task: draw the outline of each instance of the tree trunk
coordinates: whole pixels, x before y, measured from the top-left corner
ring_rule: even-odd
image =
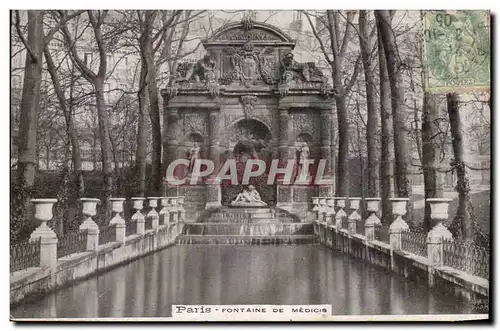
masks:
[[[449,117],[453,151],[454,155],[454,159],[452,165],[457,175],[457,184],[456,189],[458,193],[458,207],[456,215],[450,228],[459,237],[464,240],[473,240],[473,220],[470,209],[470,188],[464,160],[463,132],[458,103],[458,95],[454,93],[449,93],[447,96],[447,109]]]
[[[136,155],[134,179],[135,187],[134,189],[136,196],[144,196],[146,187],[145,183],[146,179],[146,164],[147,142],[147,137],[145,129],[145,124],[146,110],[145,110],[147,99],[147,88],[145,83],[146,79],[146,66],[144,62],[142,62],[140,77],[138,97],[138,111],[137,132]]]
[[[392,221],[391,216],[391,204],[389,200],[393,193],[393,150],[390,145],[391,141],[392,127],[391,109],[390,86],[388,75],[383,43],[381,39],[380,30],[378,30],[378,55],[379,65],[380,87],[380,107],[381,129],[381,148],[380,175],[380,179],[382,215],[382,222],[387,222],[389,225]]]
[[[153,53],[148,56],[150,57],[148,67],[148,76],[149,108],[152,132],[152,151],[151,186],[152,194],[156,196],[161,195],[162,183],[161,161],[162,159],[162,137],[160,121],[159,96],[156,79],[156,68],[153,59]]]
[[[103,179],[104,183],[103,190],[103,200],[106,205],[113,192],[113,183],[112,156],[109,135],[109,121],[107,108],[104,96],[104,78],[98,77],[94,82],[96,97],[96,106],[98,118],[99,134],[101,149],[101,156]]]
[[[26,45],[30,50],[26,55],[24,75],[23,89],[20,108],[20,114],[18,143],[17,184],[24,201],[23,213],[26,212],[27,203],[33,189],[36,167],[37,130],[38,120],[38,109],[40,98],[40,90],[42,75],[42,69],[43,33],[43,11],[37,10],[28,11],[28,17],[27,38]],[[21,200],[17,203],[23,203]]]
[[[336,197],[345,197],[349,195],[349,172],[348,168],[349,146],[349,123],[347,117],[347,111],[345,103],[342,86],[338,89],[342,91],[335,97],[336,103],[338,126],[338,157],[337,162],[336,185]]]
[[[368,30],[367,13],[365,10],[360,10],[359,15],[359,35],[362,61],[364,70],[367,108],[367,130],[366,134],[367,144],[367,182],[368,180],[367,191],[368,197],[378,197],[380,193],[379,186],[379,151],[377,137],[378,115],[375,104],[374,89],[374,82],[371,57],[371,52],[372,48]]]
[[[149,185],[151,195],[160,195],[162,184],[161,164],[162,158],[162,137],[160,121],[159,99],[156,78],[157,80],[157,71],[154,57],[155,53],[153,47],[152,33],[157,11],[145,11],[144,18],[140,23],[141,29],[141,35],[139,38],[139,43],[141,56],[141,60],[146,67],[147,73],[146,84],[147,82],[149,97],[149,111],[151,123],[152,145],[152,158],[151,175]]]
[[[394,32],[391,28],[391,20],[389,11],[385,10],[377,10],[375,13],[379,30],[380,28],[381,38],[384,46],[384,50],[387,66],[390,85],[391,89],[394,141],[395,167],[395,184],[398,197],[406,197],[411,199],[412,191],[411,184],[408,175],[408,153],[406,143],[407,136],[405,129],[404,114],[405,116],[403,78],[401,68]],[[411,222],[412,214],[412,203],[408,203],[408,218]]]
[[[422,140],[422,162],[424,181],[425,199],[443,197],[443,192],[439,188],[439,175],[437,171],[437,165],[439,153],[438,133],[436,121],[438,113],[437,96],[424,92],[424,104],[422,116],[422,129],[421,134]],[[423,225],[423,230],[426,232],[430,231],[435,224],[432,223],[430,216],[430,205],[426,203]]]

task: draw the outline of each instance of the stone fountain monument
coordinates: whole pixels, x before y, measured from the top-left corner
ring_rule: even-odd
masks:
[[[247,20],[226,25],[202,42],[207,54],[195,63],[180,63],[177,68],[176,78],[162,93],[164,100],[164,121],[165,136],[164,144],[167,164],[178,158],[184,158],[189,155],[212,160],[216,168],[232,157],[244,165],[247,159],[258,158],[269,164],[272,159],[286,160],[294,158],[327,159],[327,166],[323,176],[327,184],[320,186],[311,184],[305,185],[285,184],[278,179],[273,185],[267,185],[266,174],[250,183],[259,196],[258,200],[251,200],[257,207],[282,209],[302,219],[312,197],[331,195],[333,187],[332,118],[333,91],[326,78],[313,62],[302,63],[295,61],[293,51],[296,42],[273,25]],[[196,221],[208,210],[219,209],[224,206],[229,209],[245,202],[249,196],[247,186],[218,184],[210,177],[194,185],[166,186],[166,194],[170,196],[184,196],[188,219]]]

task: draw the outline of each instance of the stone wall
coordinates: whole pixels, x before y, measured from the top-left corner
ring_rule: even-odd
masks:
[[[71,255],[58,259],[56,268],[52,270],[50,267],[43,267],[31,268],[11,274],[10,287],[10,299],[11,305],[16,305],[55,290],[59,288],[90,277],[116,267],[130,262],[141,257],[165,248],[175,243],[176,238],[182,231],[184,225],[180,223],[162,226],[155,230],[148,230],[142,235],[137,234],[127,237],[124,243],[113,242],[98,246],[97,251],[88,251]]]

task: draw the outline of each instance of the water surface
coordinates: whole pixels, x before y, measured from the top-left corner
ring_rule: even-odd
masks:
[[[472,313],[471,304],[462,299],[429,290],[425,284],[419,284],[394,275],[384,270],[346,256],[319,245],[288,246],[174,246],[70,287],[55,292],[34,303],[26,304],[11,310],[11,316],[19,318],[135,317],[171,317],[171,304],[331,304],[333,315],[370,314],[459,314]]]

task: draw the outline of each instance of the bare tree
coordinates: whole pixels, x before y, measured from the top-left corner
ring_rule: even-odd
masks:
[[[383,45],[391,91],[394,141],[395,167],[395,184],[398,197],[406,197],[411,198],[412,190],[408,174],[408,160],[406,142],[404,113],[405,101],[402,71],[403,68],[397,47],[395,34],[391,27],[391,13],[387,10],[377,10],[375,13],[378,27]],[[411,215],[411,203],[409,207],[408,215]]]
[[[382,203],[382,221],[390,222],[391,206],[389,199],[393,193],[392,185],[393,179],[393,165],[392,160],[393,150],[390,145],[391,141],[392,129],[390,86],[388,75],[383,43],[381,39],[380,30],[377,28],[378,43],[377,41],[378,49],[379,77],[379,89],[381,129],[381,156],[379,172],[380,170],[380,183]]]
[[[470,200],[470,191],[469,180],[466,171],[466,165],[464,159],[464,152],[463,131],[461,118],[459,110],[459,96],[455,93],[447,93],[447,109],[449,117],[454,158],[452,162],[452,167],[457,174],[457,184],[456,188],[458,192],[458,208],[452,224],[451,229],[459,238],[466,240],[473,240],[473,212]]]
[[[348,11],[344,17],[339,11],[327,10],[324,16],[316,16],[316,18],[321,24],[327,35],[328,49],[322,37],[311,19],[312,14],[304,11],[314,35],[318,42],[325,58],[331,69],[335,92],[335,98],[337,114],[338,128],[338,151],[336,181],[336,196],[347,196],[349,190],[348,169],[349,147],[349,130],[348,113],[346,105],[346,97],[350,92],[356,80],[360,70],[360,56],[358,56],[354,64],[353,72],[349,79],[344,81],[344,61],[351,37],[352,25],[356,12],[352,11]],[[344,19],[345,28],[342,36],[340,30],[342,22],[342,16]]]
[[[438,171],[438,159],[440,147],[440,132],[438,124],[438,113],[439,109],[438,104],[439,100],[438,96],[426,92],[424,95],[424,104],[422,116],[422,129],[421,133],[422,147],[422,164],[424,177],[425,199],[442,197],[443,193],[439,182],[440,179]],[[431,212],[429,204],[425,204],[425,210],[423,226],[426,232],[430,230],[433,226],[430,215]]]
[[[371,37],[368,31],[367,10],[359,10],[359,35],[361,54],[364,71],[367,108],[367,130],[366,134],[367,144],[367,181],[368,196],[373,197],[379,196],[379,152],[377,135],[378,117],[374,92],[374,83],[371,54],[372,50]]]
[[[66,46],[70,54],[71,58],[82,75],[92,86],[95,93],[96,109],[98,117],[100,145],[101,145],[101,157],[103,176],[104,181],[103,198],[106,201],[111,196],[113,189],[112,155],[109,136],[109,119],[105,97],[104,89],[107,71],[107,46],[104,41],[102,28],[108,13],[108,10],[98,11],[87,10],[88,20],[93,30],[93,34],[99,55],[99,62],[98,71],[94,72],[80,57],[77,50],[76,43],[69,31],[67,25],[63,24],[61,30],[63,34]],[[60,20],[64,20],[67,15],[65,11],[59,11]]]

